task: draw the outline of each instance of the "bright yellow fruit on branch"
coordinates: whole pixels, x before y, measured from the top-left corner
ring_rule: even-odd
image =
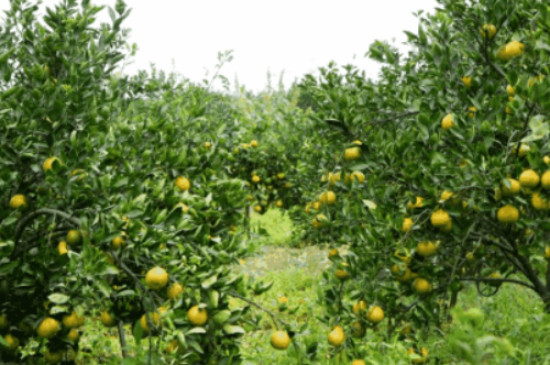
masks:
[[[333,258],[339,255],[339,253],[338,249],[334,248],[330,250],[329,253],[328,257],[331,258]]]
[[[256,175],[253,175],[252,178],[252,182],[257,184],[257,182],[258,184],[261,180],[260,176]]]
[[[84,318],[79,316],[77,312],[74,309],[71,314],[63,317],[62,320],[63,325],[68,328],[76,328],[82,325],[84,320]]]
[[[287,304],[288,302],[288,298],[285,296],[281,296],[277,299],[278,303],[283,304]]]
[[[423,206],[423,200],[425,199],[419,196],[416,196],[416,198],[415,203],[409,202],[407,204],[407,209],[411,209],[424,207]]]
[[[536,187],[539,183],[540,179],[538,173],[531,169],[527,169],[522,172],[519,177],[519,182],[522,187],[528,188],[532,188]]]
[[[360,147],[349,147],[351,148],[346,148],[344,154],[344,158],[347,162],[348,161],[354,160],[360,157],[361,151]]]
[[[495,35],[497,30],[495,25],[491,24],[484,24],[481,29],[480,32],[483,38],[492,39]]]
[[[328,340],[329,344],[336,347],[340,346],[344,343],[345,339],[345,334],[343,329],[341,326],[337,325],[330,332],[328,336]]]
[[[57,248],[59,255],[64,255],[68,253],[67,242],[65,241],[60,241],[58,244]]]
[[[51,170],[55,161],[59,161],[57,162],[60,163],[62,162],[56,157],[51,157],[49,158],[48,158],[44,161],[42,166],[44,171],[46,171]]]
[[[415,291],[419,294],[424,294],[428,293],[432,291],[432,285],[426,279],[422,278],[416,278],[413,282],[412,286]]]
[[[153,329],[158,328],[162,325],[161,324],[160,314],[156,312],[149,314],[149,320],[151,323],[153,327]],[[147,316],[145,313],[140,319],[140,325],[144,333],[148,333],[149,331],[148,321]]]
[[[544,172],[541,178],[541,185],[543,189],[550,189],[550,170],[548,170]]]
[[[123,237],[119,235],[120,236],[116,236],[118,237],[113,238],[112,243],[112,248],[114,249],[118,249],[122,247],[125,243],[125,241]]]
[[[382,308],[379,306],[375,305],[371,307],[370,308],[367,313],[367,320],[372,323],[377,323],[381,322],[384,318],[384,312]]]
[[[533,207],[537,210],[549,210],[550,208],[550,201],[547,200],[542,197],[539,192],[535,192],[537,193],[533,193],[531,202]]]
[[[420,356],[421,357],[416,357],[411,359],[411,362],[415,364],[423,364],[427,362],[429,353],[427,349],[423,346],[418,354],[413,348],[409,348],[407,351],[409,355],[415,354]]]
[[[511,41],[505,45],[500,48],[497,55],[498,58],[503,61],[506,61],[519,56],[524,52],[525,47],[521,42],[517,41]]]
[[[279,199],[279,200],[276,201],[275,204],[276,207],[281,208],[284,206],[283,201]]]
[[[67,233],[66,240],[69,245],[73,245],[77,244],[81,242],[82,237],[81,233],[77,230],[71,230]]]
[[[273,333],[270,340],[272,347],[276,349],[283,350],[287,349],[291,341],[290,337],[286,331],[281,331],[281,330]]]
[[[116,320],[114,316],[110,314],[107,310],[104,310],[101,315],[100,318],[101,323],[105,326],[107,327],[111,327],[115,325],[116,325]]]
[[[410,230],[414,223],[412,219],[408,217],[406,218],[404,218],[402,225],[402,229],[401,227],[402,232],[406,233],[407,232]]]
[[[179,283],[174,283],[170,285],[167,290],[167,297],[171,300],[176,300],[179,296],[184,290],[183,286]]]
[[[361,300],[360,301],[355,303],[352,308],[353,313],[357,315],[361,313],[366,311],[367,305],[367,304],[365,301]]]
[[[17,194],[13,196],[12,197],[9,204],[11,208],[16,209],[23,207],[27,205],[25,196],[21,194]]]
[[[186,191],[190,189],[191,185],[190,180],[185,177],[178,176],[175,180],[174,185],[181,191]]]
[[[323,192],[320,196],[319,201],[324,204],[331,205],[335,203],[336,201],[336,195],[334,192],[329,190],[330,191]]]
[[[350,275],[349,274],[348,272],[342,269],[339,269],[335,271],[335,276],[340,280],[344,280],[348,279]]]
[[[519,217],[519,213],[517,209],[513,206],[508,204],[500,208],[497,213],[497,218],[499,222],[504,223],[514,223],[518,221]]]
[[[254,211],[258,212],[256,213],[261,213],[263,209],[262,206],[257,204],[257,205],[254,206]]]
[[[439,228],[444,227],[449,224],[450,221],[451,223],[451,219],[449,215],[445,210],[439,209],[433,212],[432,213],[430,219],[432,225]]]
[[[444,202],[448,200],[453,197],[454,193],[450,191],[446,190],[444,190],[441,195],[440,198],[440,202]]]
[[[477,112],[477,108],[474,106],[470,106],[468,110],[469,110],[468,115],[471,119],[472,118],[474,117],[476,112]]]
[[[11,334],[8,334],[4,336],[4,340],[5,340],[8,346],[8,350],[10,351],[14,351],[19,347],[20,343],[19,339]]]
[[[145,279],[146,283],[149,288],[153,290],[157,290],[161,289],[165,287],[168,281],[169,276],[167,272],[163,268],[159,267],[154,267],[147,272]]]
[[[507,85],[506,90],[507,94],[509,97],[513,97],[515,94],[515,88],[511,85]]]
[[[461,77],[463,78],[461,79],[464,84],[467,88],[470,88],[472,85],[472,77],[470,76],[463,76],[465,77]]]
[[[546,245],[545,248],[544,257],[546,260],[550,260],[550,245]]]
[[[73,342],[77,342],[78,341],[80,337],[80,333],[74,328],[73,328],[68,332],[67,336],[67,340],[68,339]]]
[[[196,326],[200,326],[204,325],[207,321],[208,317],[206,309],[201,308],[197,305],[191,307],[188,311],[187,315],[188,319],[192,324]]]
[[[513,196],[519,193],[521,187],[520,182],[516,180],[511,178],[507,178],[501,185],[501,191],[502,195],[507,197],[512,196]]]
[[[328,221],[327,220],[327,217],[323,214],[319,214],[312,220],[312,224],[315,228],[319,228],[323,226],[324,222]]]
[[[250,142],[250,146],[255,148],[256,147],[260,146],[259,145],[258,141],[257,140],[253,140]]]
[[[356,359],[352,361],[351,365],[366,365],[366,363],[361,359]]]
[[[442,129],[447,130],[455,126],[452,114],[449,113],[442,119],[441,124]]]
[[[437,250],[437,246],[435,243],[431,242],[419,242],[416,248],[416,252],[420,255],[424,257],[430,257],[436,254]]]
[[[49,317],[47,317],[42,321],[38,327],[37,332],[38,336],[44,338],[51,338],[55,336],[61,329],[61,326],[59,322],[53,318]]]
[[[210,149],[212,145],[211,142],[207,141],[204,143],[204,147],[207,149]]]

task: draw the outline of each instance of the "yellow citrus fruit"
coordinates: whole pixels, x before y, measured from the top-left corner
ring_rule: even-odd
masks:
[[[550,245],[546,245],[545,248],[544,256],[546,260],[550,260]]]
[[[530,188],[534,188],[535,187],[539,184],[540,178],[537,172],[531,169],[527,169],[522,172],[519,177],[519,182],[522,187]]]
[[[283,179],[284,179],[286,175],[285,174],[284,172],[281,172],[277,174],[277,178],[282,180]]]
[[[16,209],[23,207],[27,205],[25,196],[21,194],[17,194],[13,196],[12,197],[9,204],[11,208]]]
[[[272,334],[271,339],[270,341],[273,348],[281,350],[285,350],[289,345],[291,341],[290,337],[286,331],[277,331]]]
[[[335,257],[339,255],[339,253],[338,249],[334,248],[330,250],[329,253],[328,257],[331,258]]]
[[[344,154],[344,158],[347,162],[348,161],[354,160],[360,157],[361,151],[360,147],[349,147],[351,148],[346,148]]]
[[[426,279],[422,278],[416,278],[413,282],[413,289],[419,294],[423,294],[428,293],[432,291],[432,285]]]
[[[361,359],[356,359],[352,361],[351,365],[366,365],[366,363]]]
[[[438,227],[443,227],[447,225],[451,220],[450,216],[449,215],[445,210],[439,209],[439,210],[432,212],[430,219],[431,222],[433,226]]]
[[[178,176],[175,181],[174,184],[180,191],[186,191],[190,189],[191,185],[189,178]]]
[[[162,268],[157,266],[149,270],[146,275],[145,280],[148,287],[153,290],[158,290],[164,288],[168,282],[169,274]]]
[[[475,257],[473,252],[467,252],[466,257],[467,260],[471,262],[472,261],[473,261]]]
[[[344,343],[345,339],[345,334],[343,328],[337,324],[330,332],[328,336],[328,340],[329,344],[336,347],[340,346]]]
[[[506,61],[519,56],[524,52],[525,47],[521,42],[517,41],[511,41],[505,45],[500,48],[497,55],[498,58],[503,61]]]
[[[282,208],[284,204],[283,205],[283,201],[279,199],[279,201],[278,199],[275,203],[276,207],[281,208]]]
[[[48,349],[48,347],[44,353],[44,358],[47,363],[51,364],[55,364],[59,363],[64,360],[63,359],[64,353],[62,350],[53,351],[53,352]]]
[[[19,339],[11,334],[8,334],[4,336],[4,340],[5,340],[8,346],[8,350],[10,351],[14,351],[15,350],[19,347],[20,343]]]
[[[470,88],[472,85],[472,77],[470,76],[463,76],[462,79],[462,81],[467,88]]]
[[[101,315],[100,318],[100,320],[103,325],[107,327],[111,327],[115,325],[116,325],[116,321],[115,317],[110,314],[107,310],[104,310]]]
[[[312,225],[316,228],[318,228],[322,227],[327,218],[324,214],[318,214],[312,221]]]
[[[263,210],[261,205],[255,205],[254,208],[254,210],[258,213],[262,212],[262,210]]]
[[[454,194],[453,192],[446,190],[444,190],[441,195],[440,197],[440,201],[443,202],[444,202],[452,198]]]
[[[54,162],[57,161],[60,163],[62,162],[56,157],[51,157],[49,158],[48,158],[44,161],[42,166],[44,171],[47,171],[52,169],[53,165]]]
[[[359,146],[363,144],[362,143],[360,140],[356,140],[351,143]]]
[[[210,149],[212,145],[211,142],[207,141],[204,143],[204,147],[207,149]]]
[[[196,305],[191,307],[188,311],[187,315],[188,319],[192,324],[196,326],[200,326],[204,325],[207,321],[208,318],[206,309],[199,308],[199,307],[200,306]]]
[[[410,230],[414,223],[412,219],[408,217],[406,218],[404,218],[402,225],[402,229],[401,227],[402,232],[407,232]]]
[[[420,255],[424,257],[429,257],[435,255],[437,251],[437,245],[434,243],[429,241],[427,242],[422,242],[418,243],[416,250],[416,252]]]
[[[67,244],[67,242],[65,241],[60,241],[57,248],[59,255],[64,255],[68,253]]]
[[[125,243],[125,241],[123,237],[119,235],[119,236],[116,237],[112,239],[112,248],[114,249],[118,249],[122,247]]]
[[[511,178],[507,178],[501,185],[501,191],[503,196],[507,196],[507,197],[515,195],[519,193],[521,187],[520,182],[516,180]]]
[[[367,313],[367,320],[373,323],[377,323],[381,322],[384,318],[384,312],[382,308],[379,306],[375,305],[371,307],[370,307]]]
[[[9,326],[9,322],[6,314],[4,313],[0,315],[0,329],[4,329],[8,327]]]
[[[253,140],[250,142],[250,146],[253,147],[258,147],[259,145],[258,141],[257,140]]]
[[[546,189],[550,189],[550,170],[546,170],[542,175],[540,183],[541,181],[541,184],[542,188]]]
[[[80,243],[82,237],[81,233],[77,230],[70,230],[67,234],[66,238],[66,242],[70,245],[74,245]]]
[[[260,176],[257,175],[253,175],[252,178],[252,182],[255,183],[259,183],[261,180]]]
[[[359,314],[366,311],[367,305],[367,303],[363,300],[361,300],[353,304],[352,310],[354,314]]]
[[[288,302],[288,298],[285,296],[281,296],[278,298],[278,302],[281,304],[287,304]]]
[[[537,210],[549,210],[550,208],[550,201],[547,200],[542,197],[539,192],[537,192],[532,195],[532,199],[531,202],[533,207]]]
[[[165,352],[170,353],[174,352],[181,353],[183,352],[183,348],[180,343],[177,339],[172,339],[166,347],[165,350]]]
[[[80,336],[79,332],[74,328],[72,328],[67,335],[67,337],[70,341],[75,342],[76,342],[79,340]]]
[[[170,285],[167,290],[167,297],[171,300],[176,300],[179,296],[184,290],[183,286],[179,283],[174,283]]]
[[[471,119],[472,118],[474,117],[476,112],[477,112],[477,108],[475,106],[471,106],[470,108],[469,106],[468,112],[469,110],[468,115]]]
[[[424,347],[423,346],[418,354],[413,348],[409,348],[408,351],[409,354],[416,354],[420,356],[422,357],[420,357],[412,358],[411,361],[412,363],[417,364],[423,364],[427,362],[428,358],[428,350]]]
[[[506,90],[507,94],[509,97],[513,97],[515,94],[515,88],[511,85],[507,85]]]
[[[424,207],[423,206],[423,200],[425,199],[419,196],[416,196],[416,198],[415,203],[409,202],[407,205],[407,209],[411,209]]]
[[[66,315],[62,318],[62,322],[65,327],[70,328],[75,328],[79,327],[82,323],[82,319],[81,318],[75,310],[74,309],[70,315]]]
[[[449,113],[442,119],[441,124],[442,129],[447,130],[455,126],[453,119],[452,114]]]
[[[484,24],[481,29],[480,31],[483,38],[492,39],[495,35],[497,30],[495,25],[491,24]]]
[[[160,314],[156,312],[149,314],[149,320],[153,326],[153,329],[156,329],[160,327],[162,323],[161,324]],[[149,332],[148,319],[146,314],[144,314],[140,319],[140,325],[143,331],[143,332],[147,333]]]
[[[517,209],[513,206],[508,204],[500,208],[497,213],[497,219],[502,223],[514,223],[518,221],[519,217],[519,213]]]
[[[319,200],[321,203],[331,205],[335,203],[336,201],[336,194],[332,191],[328,190],[330,191],[323,192],[320,196]]]
[[[335,271],[335,276],[340,280],[345,280],[349,278],[349,273],[346,271],[342,269],[339,269]]]
[[[51,338],[55,336],[61,329],[61,326],[59,322],[53,318],[49,317],[47,317],[42,321],[38,327],[37,332],[38,336],[44,338]]]

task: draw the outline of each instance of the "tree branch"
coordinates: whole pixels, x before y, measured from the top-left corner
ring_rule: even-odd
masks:
[[[460,277],[462,278],[458,278],[458,280],[463,281],[483,282],[492,283],[513,283],[519,285],[524,286],[536,292],[537,292],[535,286],[531,285],[528,283],[518,280],[514,279],[500,278],[491,278],[469,277]]]
[[[287,323],[278,317],[276,314],[257,303],[247,298],[242,296],[235,292],[226,293],[231,296],[242,300],[258,308],[266,313],[271,317],[274,322],[277,321],[284,325],[287,328],[291,328],[290,324]]]

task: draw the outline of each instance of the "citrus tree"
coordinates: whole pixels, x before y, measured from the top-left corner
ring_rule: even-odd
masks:
[[[308,234],[318,241],[348,245],[350,253],[342,256],[336,249],[331,254],[334,265],[326,274],[327,321],[349,334],[347,344],[355,356],[361,356],[369,349],[349,337],[361,337],[367,328],[385,328],[410,340],[413,360],[426,361],[428,351],[421,351],[421,340],[432,322],[440,326],[447,320],[447,309],[455,304],[464,282],[473,282],[480,295],[494,295],[504,283],[521,285],[537,293],[547,309],[549,294],[546,236],[547,189],[548,117],[548,6],[538,1],[511,3],[493,1],[439,1],[440,7],[435,14],[421,17],[418,33],[406,33],[412,50],[405,57],[384,42],[375,42],[367,54],[383,64],[379,81],[369,81],[351,66],[342,74],[335,66],[324,70],[318,78],[311,76],[302,80],[303,102],[315,109],[321,127],[330,125],[339,144],[339,157],[326,167],[331,173],[317,191],[317,210],[309,209]],[[360,171],[365,178],[352,179],[354,171]]]

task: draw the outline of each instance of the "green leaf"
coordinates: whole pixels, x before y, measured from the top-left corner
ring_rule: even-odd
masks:
[[[237,334],[244,334],[245,332],[245,331],[242,327],[234,325],[227,324],[223,326],[223,330],[226,334],[230,335]]]
[[[201,286],[203,289],[207,289],[211,287],[217,280],[217,273],[209,278],[205,279],[201,284]]]
[[[60,293],[53,293],[48,296],[48,300],[53,303],[58,304],[63,304],[69,301],[70,300],[70,296]]]

